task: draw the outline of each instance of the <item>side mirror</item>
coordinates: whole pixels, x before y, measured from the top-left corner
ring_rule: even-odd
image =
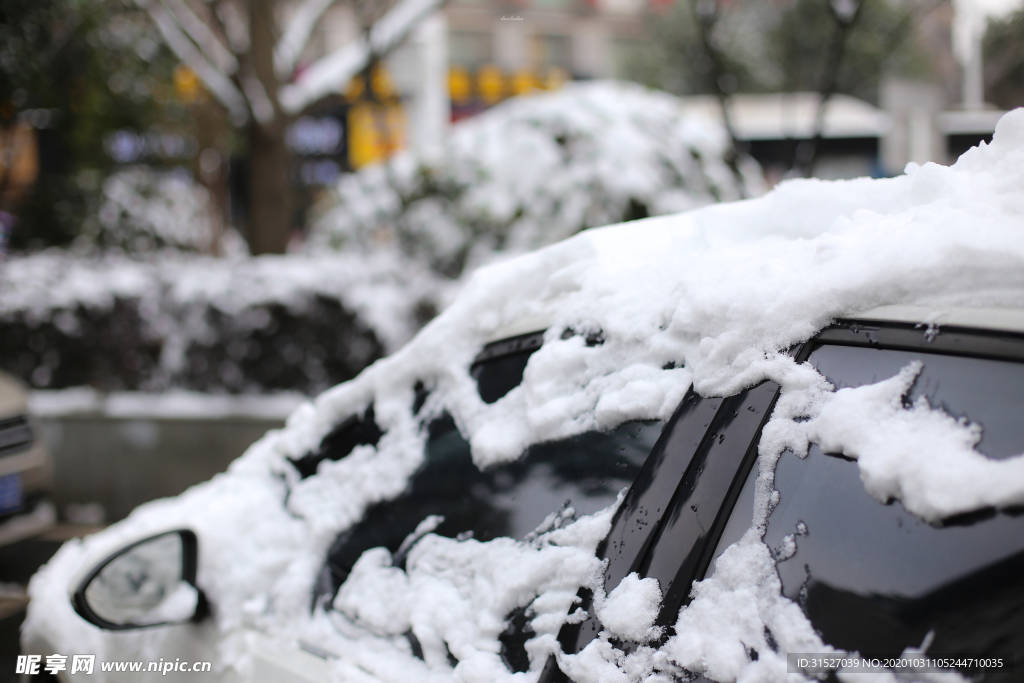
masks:
[[[197,621],[206,615],[208,607],[205,597],[195,584],[198,546],[196,535],[190,530],[183,529],[163,533],[138,541],[114,553],[89,572],[75,591],[72,600],[75,611],[90,623],[108,630],[121,630]]]

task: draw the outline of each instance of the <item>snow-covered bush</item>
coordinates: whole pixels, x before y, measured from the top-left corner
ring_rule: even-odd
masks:
[[[308,245],[315,252],[327,247],[372,249],[381,244],[398,243],[405,253],[451,276],[471,265],[488,260],[493,251],[523,252],[560,240],[589,227],[692,209],[711,203],[760,193],[763,189],[756,163],[746,158],[741,165],[746,179],[743,192],[723,158],[728,148],[727,136],[717,123],[684,115],[676,97],[625,82],[572,83],[559,92],[513,99],[477,117],[455,125],[444,149],[432,159],[405,153],[386,166],[377,165],[344,177],[337,187],[337,206],[312,227]]]
[[[184,170],[157,170],[143,166],[130,166],[113,173],[103,181],[100,204],[95,214],[85,220],[79,242],[102,248],[115,248],[131,253],[142,253],[166,247],[209,254],[213,249],[218,227],[214,224],[212,201],[208,191]]]
[[[292,256],[229,260],[164,252],[158,260],[142,261],[111,254],[90,259],[55,250],[5,261],[0,273],[0,366],[39,389],[90,385],[102,390],[183,388],[210,391],[245,392],[289,389],[315,393],[351,377],[375,359],[403,345],[436,311],[445,292],[434,277],[389,251],[369,258],[336,254],[313,258]]]

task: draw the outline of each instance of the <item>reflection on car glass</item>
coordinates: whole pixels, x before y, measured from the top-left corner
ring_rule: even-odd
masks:
[[[908,404],[924,395],[932,408],[939,408],[955,418],[963,417],[982,426],[982,438],[975,448],[989,457],[1000,459],[1024,452],[1024,431],[1021,427],[1021,416],[1024,405],[1024,364],[1005,361],[894,350],[838,346],[821,346],[813,352],[808,360],[838,389],[875,383],[897,375],[901,369],[915,360],[921,360],[924,366],[907,397]]]
[[[775,471],[775,486],[782,498],[770,515],[764,542],[781,556],[777,566],[785,595],[798,602],[826,643],[842,649],[864,653],[899,654],[905,647],[917,647],[934,631],[929,654],[1024,655],[1024,513],[985,511],[935,527],[908,513],[898,501],[882,506],[865,492],[856,463],[824,453],[813,445],[805,461],[785,452]],[[982,425],[985,433],[978,449],[990,457],[1001,458],[1024,452],[1024,363],[855,347],[819,346],[808,360],[838,388],[862,386],[891,376],[913,359],[925,364],[908,400],[924,395],[933,406]],[[744,533],[751,521],[756,467],[747,481],[716,551],[716,556]],[[987,671],[983,680],[989,683],[1013,680],[1013,672]],[[797,551],[789,558],[782,552],[787,534],[794,537]]]
[[[454,538],[471,536],[483,542],[503,535],[523,539],[540,525],[548,515],[569,504],[578,514],[591,514],[613,503],[620,490],[630,485],[661,432],[661,421],[633,421],[608,432],[591,432],[567,439],[533,446],[518,460],[482,471],[473,464],[469,445],[446,415],[430,424],[425,462],[400,498],[370,507],[361,523],[341,533],[330,549],[326,565],[317,589],[318,596],[336,593],[360,555],[369,548],[386,547],[394,553],[420,522],[432,514],[445,517],[434,533]]]

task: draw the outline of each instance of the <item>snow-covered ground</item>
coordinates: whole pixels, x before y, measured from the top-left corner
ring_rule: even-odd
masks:
[[[795,603],[782,596],[770,551],[761,540],[772,495],[773,465],[784,448],[800,452],[812,442],[857,459],[872,495],[896,495],[917,515],[930,520],[982,506],[1024,504],[1022,456],[976,466],[976,430],[923,403],[906,409],[892,398],[917,370],[913,367],[872,386],[835,392],[811,366],[799,366],[782,350],[807,339],[835,318],[885,304],[1024,308],[1024,109],[1004,116],[990,145],[971,150],[952,167],[911,165],[904,176],[886,180],[787,181],[762,198],[582,233],[562,243],[477,271],[450,307],[396,354],[295,410],[284,430],[268,433],[222,475],[177,497],[148,504],[105,532],[64,546],[31,583],[25,638],[45,637],[55,652],[96,652],[100,659],[151,659],[171,653],[212,659],[224,676],[252,671],[256,631],[288,648],[303,640],[340,655],[331,665],[334,680],[532,682],[550,653],[577,682],[663,682],[682,668],[722,681],[794,681],[802,676],[786,672],[785,652],[829,652]],[[428,534],[411,552],[404,572],[379,551],[365,552],[331,608],[308,612],[312,585],[331,541],[371,504],[397,496],[422,461],[425,436],[413,408],[417,381],[431,390],[424,412],[451,412],[480,466],[514,459],[530,444],[643,418],[667,418],[690,384],[702,395],[730,395],[767,378],[782,385],[781,398],[760,442],[760,478],[752,529],[721,557],[712,576],[694,587],[695,600],[681,611],[671,640],[627,654],[615,647],[615,634],[644,641],[653,637],[658,595],[649,582],[631,578],[604,596],[594,549],[609,527],[613,508],[544,531],[530,542],[455,540]],[[111,635],[92,628],[73,614],[67,596],[74,574],[128,541],[176,526],[194,529],[200,540],[198,583],[211,599],[215,614],[205,626]],[[543,346],[530,357],[522,384],[491,405],[481,401],[468,367],[483,344],[531,321],[548,329]],[[302,480],[288,460],[310,452],[335,424],[372,404],[383,435],[376,446],[358,446],[342,461],[324,461],[316,475]],[[580,584],[596,590],[596,608],[610,629],[579,654],[563,655],[555,638]],[[528,606],[536,635],[527,644],[532,670],[514,675],[501,663],[498,638],[510,609]],[[936,476],[923,451],[902,448],[912,432],[941,444],[945,476]],[[423,647],[424,661],[413,656],[401,632],[411,626]],[[605,342],[594,347],[565,329],[601,331]],[[454,669],[447,664],[446,648],[460,661]]]
[[[557,242],[584,229],[635,218],[672,213],[764,192],[758,164],[748,157],[739,161],[744,174],[743,189],[724,160],[730,143],[717,119],[686,113],[677,97],[629,83],[595,81],[569,84],[558,92],[511,99],[483,114],[455,125],[443,150],[435,157],[421,158],[407,152],[386,166],[376,165],[343,177],[337,187],[337,206],[312,228],[308,246],[316,254],[326,247],[374,250],[382,244],[398,243],[407,254],[451,275],[494,258],[494,250],[512,255]]]

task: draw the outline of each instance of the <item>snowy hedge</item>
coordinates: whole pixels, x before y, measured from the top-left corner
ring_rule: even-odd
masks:
[[[144,253],[167,247],[178,250],[208,253],[214,250],[217,231],[212,216],[212,199],[207,190],[184,170],[163,171],[143,166],[128,166],[117,170],[103,181],[100,203],[94,215],[88,216],[82,226],[79,242],[102,248],[117,248],[130,253]]]
[[[157,260],[147,262],[109,255],[85,260],[66,252],[53,251],[5,261],[0,272],[0,366],[38,389],[88,385],[104,390],[183,388],[219,392],[241,392],[292,389],[314,394],[355,375],[369,363],[402,345],[437,309],[444,289],[435,278],[385,251],[372,258],[337,255],[322,258],[266,257],[233,261],[165,253]]]
[[[317,252],[324,247],[372,249],[381,244],[398,243],[405,253],[448,275],[456,275],[469,265],[487,261],[495,249],[518,253],[558,241],[586,228],[650,216],[679,212],[764,191],[757,163],[745,158],[741,165],[745,178],[743,192],[723,158],[729,143],[719,123],[683,114],[678,98],[629,83],[591,82],[570,84],[556,93],[513,99],[481,115],[455,125],[445,147],[430,159],[404,154],[386,166],[374,166],[344,177],[337,187],[337,206],[312,227],[309,243]]]

